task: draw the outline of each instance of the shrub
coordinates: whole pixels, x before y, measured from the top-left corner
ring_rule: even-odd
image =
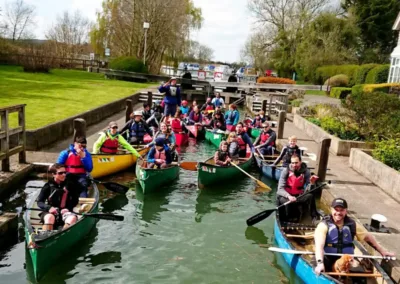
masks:
[[[148,73],[148,69],[147,68],[143,63],[142,61],[134,57],[121,56],[110,61],[109,65],[111,69],[115,69],[116,70],[133,72],[144,73]]]
[[[347,75],[341,74],[337,75],[336,75],[332,77],[331,77],[325,81],[324,85],[328,85],[332,87],[347,87],[349,83],[349,79]]]
[[[390,65],[378,65],[370,70],[367,75],[366,78],[365,83],[370,84],[376,84],[385,83],[388,81],[388,77],[389,73]]]
[[[293,106],[291,107],[300,107],[300,106],[302,102],[302,100],[296,99],[291,101],[290,100],[290,104]]]
[[[24,55],[19,59],[19,63],[23,68],[24,72],[33,72],[46,73],[50,72],[50,69],[57,67],[57,63],[56,59],[52,55],[52,51],[49,45],[45,44],[35,46],[33,45],[27,46],[24,50]]]
[[[400,87],[400,84],[398,83],[385,83],[381,84],[365,84],[363,88],[364,92],[369,92],[369,93],[378,91],[386,93],[389,93],[390,88],[393,87]]]
[[[361,95],[364,91],[364,85],[354,85],[352,88],[351,94],[356,96]]]
[[[355,129],[352,129],[347,126],[344,122],[340,120],[336,117],[327,116],[322,118],[321,119],[321,127],[329,133],[338,137],[341,139],[348,140],[360,140],[360,137]]]
[[[354,78],[355,76],[355,84],[364,84],[367,76],[368,72],[375,67],[379,65],[377,64],[364,64],[359,67],[355,73]]]
[[[296,82],[294,80],[286,78],[275,77],[271,77],[269,76],[267,77],[262,77],[258,78],[257,83],[277,84],[295,84]]]
[[[340,99],[344,99],[352,92],[352,88],[335,87],[333,88],[332,88],[330,92],[330,96],[336,98]]]
[[[358,65],[332,65],[330,66],[323,66],[316,69],[316,75],[315,73],[316,82],[314,83],[321,84],[327,80],[327,79],[336,75],[343,74],[349,77],[349,86],[353,86],[355,83],[355,74],[359,67]]]
[[[311,117],[312,118],[307,118],[307,120],[314,124],[318,126],[322,126],[321,125],[320,119]]]
[[[372,153],[373,157],[378,160],[398,171],[400,171],[400,138],[396,138],[398,139],[394,139],[384,140],[380,142],[375,143],[375,148]]]

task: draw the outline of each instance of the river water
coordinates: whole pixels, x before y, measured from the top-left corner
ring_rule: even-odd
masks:
[[[272,254],[265,246],[274,245],[273,234],[273,215],[253,227],[247,227],[245,220],[258,212],[274,207],[276,183],[263,177],[262,180],[274,189],[271,193],[255,193],[256,183],[243,175],[236,180],[223,183],[215,187],[199,190],[197,186],[197,173],[180,169],[180,179],[156,193],[143,196],[139,185],[135,184],[133,171],[126,172],[113,176],[110,180],[130,185],[131,189],[126,196],[113,194],[101,187],[101,210],[125,216],[124,222],[117,222],[101,220],[82,243],[74,247],[69,254],[60,259],[46,275],[40,283],[222,283],[302,283],[279,255]],[[0,253],[0,283],[30,283],[30,263],[25,258],[25,246],[22,228],[19,242]],[[192,140],[187,147],[181,148],[182,159],[189,161],[201,161],[213,155],[215,148],[206,142],[196,142]],[[31,197],[33,192],[40,189],[31,186],[40,186],[40,182],[30,181],[27,188],[23,188],[4,205],[4,210],[18,210]],[[254,167],[249,174],[262,178],[258,170]]]

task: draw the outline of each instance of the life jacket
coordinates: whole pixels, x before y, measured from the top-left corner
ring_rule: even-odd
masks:
[[[356,234],[356,224],[354,220],[346,216],[344,220],[344,224],[341,230],[334,223],[331,215],[328,220],[323,220],[328,227],[328,232],[326,238],[324,249],[325,253],[335,253],[354,254],[354,245],[353,241]]]
[[[293,171],[289,171],[289,175],[287,181],[286,187],[285,189],[289,194],[293,196],[302,194],[304,191],[304,185],[305,181],[304,178],[304,174],[302,174],[297,177],[295,175]]]
[[[172,130],[176,133],[180,133],[184,130],[182,130],[181,121],[179,119],[173,118],[171,122],[171,126]]]
[[[287,147],[286,145],[287,149],[285,156],[283,160],[284,164],[290,164],[291,158],[296,152],[296,155],[300,156],[300,150],[298,146],[297,145],[293,148],[290,148],[288,144]]]
[[[239,150],[238,143],[237,141],[233,141],[229,143],[229,152],[231,156],[232,157],[238,155]]]
[[[72,151],[68,149],[68,157],[65,163],[67,173],[68,172],[74,174],[86,174],[86,171],[79,155],[75,155]]]
[[[194,111],[193,117],[193,121],[198,122],[200,122],[200,112],[196,114]]]
[[[118,136],[119,134],[114,137],[114,139],[111,139],[111,137],[107,131],[105,131],[106,135],[106,139],[103,143],[100,149],[101,152],[106,153],[114,154],[117,153],[118,149],[119,142],[118,141]]]
[[[67,190],[65,186],[57,187],[56,188],[55,183],[50,182],[52,183],[49,183],[50,187],[50,194],[47,200],[48,205],[62,209],[67,208],[69,204],[68,204],[71,197],[68,190]]]
[[[146,132],[143,122],[141,121],[137,122],[135,121],[131,124],[130,131],[130,137],[145,137],[143,136],[147,133]]]
[[[205,107],[205,111],[214,110],[214,105],[212,104],[207,104],[206,109]]]
[[[262,120],[261,119],[259,120],[255,120],[254,127],[258,128],[262,126]]]
[[[218,160],[223,162],[227,161],[226,160],[229,156],[229,152],[226,152],[219,149],[218,152]]]
[[[238,134],[237,141],[238,141],[239,149],[242,150],[246,150],[246,144],[242,137],[242,134]]]
[[[160,159],[166,161],[166,156],[164,148],[162,151],[160,151],[156,149],[154,159]]]
[[[268,132],[264,132],[264,130],[261,134],[261,144],[266,142],[269,139],[270,135]],[[275,143],[273,141],[268,145],[266,146],[273,146]]]
[[[143,119],[145,120],[149,119],[151,117],[152,113],[152,111],[150,110],[147,111],[145,110],[142,111]]]

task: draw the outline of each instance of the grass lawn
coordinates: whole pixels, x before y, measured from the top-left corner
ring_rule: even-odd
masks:
[[[27,129],[35,129],[46,125],[86,111],[107,103],[130,95],[141,89],[154,85],[155,84],[136,83],[114,80],[104,79],[105,75],[72,70],[52,70],[50,74],[30,73],[22,72],[22,67],[10,66],[0,66],[0,107],[8,106],[18,104],[27,104],[26,109],[26,121]],[[10,115],[10,121],[11,125],[16,125],[16,121],[17,114],[15,113]]]
[[[325,96],[325,94],[326,96],[325,91],[315,90],[306,90],[306,94],[311,95]]]

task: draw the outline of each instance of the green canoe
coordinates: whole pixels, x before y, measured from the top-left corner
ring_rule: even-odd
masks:
[[[157,190],[162,186],[170,183],[174,180],[179,177],[179,163],[173,162],[171,166],[167,168],[163,169],[146,169],[147,162],[143,160],[139,160],[136,165],[136,176],[139,183],[142,189],[144,194]]]
[[[227,139],[227,135],[225,131],[218,130],[218,132],[213,132],[212,130],[206,129],[205,135],[205,139],[218,148],[219,148],[220,142]]]
[[[236,167],[232,166],[221,166],[215,165],[213,156],[212,158],[208,159],[204,162],[198,163],[198,185],[201,189],[207,186],[214,184],[221,184],[221,182],[234,179],[243,176],[243,173],[239,171]],[[250,156],[244,160],[240,161],[241,162],[237,165],[244,170],[248,170],[252,163],[252,157],[251,153]]]
[[[32,263],[33,272],[35,280],[38,281],[42,278],[57,261],[61,257],[71,251],[72,247],[80,242],[91,230],[95,226],[97,219],[91,217],[79,216],[77,223],[65,230],[51,231],[51,234],[43,234],[41,230],[43,224],[40,224],[40,219],[39,215],[41,212],[37,211],[27,210],[24,215],[25,223],[25,228],[24,228],[27,247]],[[75,207],[74,211],[78,212],[79,208],[82,204],[89,204],[91,207],[88,213],[97,213],[98,211],[99,194],[97,186],[93,183],[89,193],[89,198],[82,199],[80,198],[79,204]],[[37,197],[40,192],[40,189],[35,197],[33,197],[29,205],[29,208],[38,208],[36,201]]]

